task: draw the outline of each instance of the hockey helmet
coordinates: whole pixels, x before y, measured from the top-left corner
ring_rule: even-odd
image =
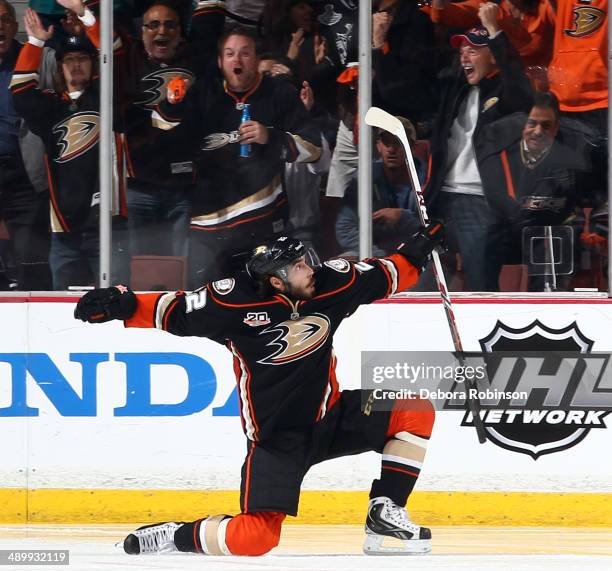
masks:
[[[308,248],[299,240],[285,236],[281,236],[270,244],[257,246],[253,251],[249,260],[246,265],[247,272],[253,279],[260,280],[269,276],[276,276],[286,282],[287,277],[287,267],[300,258],[304,257],[309,266],[316,270],[320,265],[318,257],[312,248]]]

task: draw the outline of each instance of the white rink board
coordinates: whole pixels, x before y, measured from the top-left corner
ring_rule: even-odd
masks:
[[[224,347],[205,339],[180,338],[158,331],[126,329],[118,322],[95,326],[83,324],[72,319],[73,303],[0,303],[0,417],[0,478],[4,487],[63,488],[237,489],[246,445],[237,416],[213,416],[212,410],[224,406],[235,387],[230,354]],[[574,447],[534,459],[492,444],[478,445],[473,428],[459,426],[463,414],[443,411],[439,415],[419,485],[420,490],[612,492],[612,429],[593,429]],[[335,346],[338,357],[338,378],[343,388],[359,387],[360,350],[451,350],[451,342],[443,310],[438,303],[385,303],[364,307],[344,323],[336,335]],[[217,381],[213,399],[205,408],[184,416],[117,416],[115,409],[134,401],[134,391],[128,394],[127,361],[135,354],[157,355],[170,352],[192,360],[208,362]],[[544,304],[516,303],[460,303],[455,307],[465,350],[480,350],[478,341],[490,333],[498,319],[511,328],[521,328],[537,319],[551,329],[560,329],[576,321],[582,334],[595,341],[593,351],[612,350],[610,334],[612,303]],[[312,469],[304,483],[305,490],[366,490],[380,468],[374,453],[327,462]],[[153,365],[150,370],[151,403],[177,405],[186,399],[189,385],[187,371],[179,365]],[[73,404],[82,398],[95,406],[94,416],[68,416],[58,411],[59,396],[50,400],[40,387],[57,381],[57,370],[74,391]],[[16,415],[25,405],[16,405],[14,370],[5,360],[13,354],[28,354],[27,366],[38,378],[29,373],[26,381],[26,406],[38,409],[38,416],[3,416],[9,408]],[[98,361],[97,368],[90,367],[97,389],[86,398],[83,392],[83,366],[69,355],[86,354],[76,359]],[[148,385],[148,379],[138,380],[138,392]]]

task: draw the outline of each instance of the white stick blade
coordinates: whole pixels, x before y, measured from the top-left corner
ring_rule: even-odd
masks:
[[[384,110],[377,107],[371,107],[367,112],[365,116],[365,123],[373,127],[377,127],[385,130],[393,134],[396,134],[403,131],[403,125],[397,118]]]
[[[365,122],[370,126],[380,128],[399,138],[406,151],[407,159],[408,160],[413,163],[413,159],[408,157],[409,154],[411,154],[409,142],[407,138],[404,126],[398,118],[383,110],[377,107],[371,107],[367,112],[365,116]],[[413,164],[412,168],[416,177],[416,171]]]

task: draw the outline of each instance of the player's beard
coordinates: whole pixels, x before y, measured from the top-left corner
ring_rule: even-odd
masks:
[[[315,280],[313,276],[311,283],[306,286],[304,286],[297,288],[294,286],[288,284],[287,290],[287,294],[294,299],[305,301],[309,300],[313,298],[315,294]]]

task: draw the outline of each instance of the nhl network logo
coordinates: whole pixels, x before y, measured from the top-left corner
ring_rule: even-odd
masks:
[[[607,428],[604,420],[611,408],[604,406],[598,410],[597,399],[592,399],[588,410],[574,408],[571,403],[575,402],[579,384],[590,359],[586,355],[590,353],[594,342],[582,333],[575,322],[562,329],[553,329],[536,320],[524,328],[514,329],[498,321],[489,335],[479,341],[484,353],[506,352],[511,353],[537,352],[543,355],[534,368],[517,363],[507,375],[509,383],[531,391],[530,399],[522,410],[512,409],[485,410],[481,412],[488,439],[502,448],[531,456],[535,460],[541,456],[568,449],[582,441],[593,428]],[[553,385],[548,394],[555,392],[559,395],[559,407],[542,406],[537,411],[529,402],[544,402],[537,398],[531,400],[538,392],[542,395],[541,379],[548,379]],[[565,360],[559,354],[564,352],[583,353],[586,358]],[[473,419],[468,411],[461,422],[462,426],[473,426]],[[490,380],[500,372],[501,365],[499,361],[489,372]]]

